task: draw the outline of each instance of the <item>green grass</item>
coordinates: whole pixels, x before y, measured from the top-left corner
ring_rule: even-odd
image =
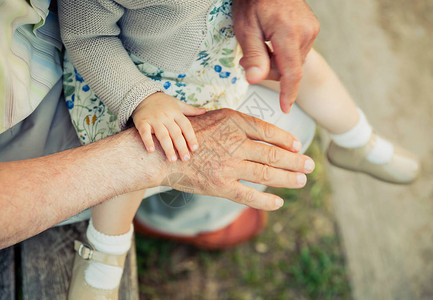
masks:
[[[280,210],[270,213],[268,226],[261,235],[249,242],[232,249],[224,251],[205,251],[172,242],[136,237],[140,295],[141,299],[255,299],[350,299],[350,291],[344,261],[333,215],[329,205],[330,191],[329,184],[323,166],[323,158],[317,139],[310,148],[308,154],[316,161],[316,170],[309,176],[306,188],[300,190],[270,189],[270,191],[282,196],[285,200],[285,204]]]

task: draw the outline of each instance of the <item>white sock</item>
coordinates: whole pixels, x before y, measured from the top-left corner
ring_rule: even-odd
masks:
[[[344,133],[340,134],[330,135],[332,140],[338,145],[342,147],[349,148],[356,148],[361,147],[367,144],[371,137],[373,131],[371,126],[365,116],[363,112],[358,108],[359,117],[358,121],[353,128]],[[367,160],[373,163],[378,164],[382,164],[386,163],[391,160],[394,152],[394,148],[391,143],[383,139],[376,135],[376,143],[374,147],[367,157]]]
[[[373,163],[378,164],[384,164],[390,161],[391,160],[394,153],[394,148],[393,144],[383,139],[376,135],[376,144],[368,155],[367,160]]]
[[[130,249],[133,230],[132,224],[128,233],[121,235],[112,236],[101,233],[94,227],[91,219],[90,219],[86,234],[89,241],[95,248],[98,251],[108,254],[113,254],[118,255],[126,253]],[[85,272],[85,279],[87,283],[93,287],[100,289],[115,289],[120,283],[123,271],[123,268],[107,265],[97,262],[91,262]]]
[[[372,128],[368,122],[363,112],[358,108],[359,118],[358,122],[349,130],[341,134],[331,134],[331,139],[338,145],[342,147],[349,148],[356,148],[361,147],[368,143],[371,137],[372,133]]]

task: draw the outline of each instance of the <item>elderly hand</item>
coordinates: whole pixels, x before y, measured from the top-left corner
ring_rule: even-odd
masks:
[[[0,249],[34,235],[75,214],[104,200],[129,192],[163,185],[172,177],[180,176],[185,181],[169,181],[171,187],[187,192],[218,196],[261,209],[272,210],[281,206],[283,200],[276,196],[256,191],[239,183],[241,179],[277,187],[298,188],[303,187],[306,181],[305,173],[311,172],[314,167],[313,161],[306,156],[294,153],[302,147],[293,136],[274,126],[258,119],[228,109],[224,109],[189,118],[196,133],[200,146],[188,162],[170,163],[165,157],[163,149],[154,137],[156,151],[149,153],[145,150],[141,137],[134,127],[118,134],[88,145],[42,157],[13,162],[0,162]],[[270,146],[258,141],[269,142]]]
[[[314,168],[314,163],[309,157],[297,153],[301,148],[300,142],[290,134],[275,126],[260,120],[229,109],[223,109],[209,112],[203,115],[190,118],[201,147],[193,154],[190,161],[181,163],[168,163],[162,157],[159,161],[164,165],[162,174],[164,174],[163,185],[169,185],[176,189],[191,193],[221,197],[256,208],[266,210],[275,210],[282,206],[283,200],[275,195],[261,192],[241,184],[239,179],[275,187],[300,188],[306,184],[306,173],[310,173]],[[158,153],[162,156],[161,151],[156,151]],[[269,145],[259,142],[267,142]],[[173,176],[178,178],[173,180]]]
[[[280,80],[281,91],[280,96],[280,103],[282,111],[288,113],[296,98],[303,73],[302,65],[313,43],[319,32],[320,26],[318,21],[304,0],[233,0],[233,13],[235,34],[244,54],[240,64],[246,69],[246,77],[249,83],[256,84],[265,79]],[[270,41],[273,48],[270,52],[264,41]]]

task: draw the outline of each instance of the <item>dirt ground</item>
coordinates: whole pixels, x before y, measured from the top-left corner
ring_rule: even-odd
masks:
[[[416,153],[421,159],[422,173],[417,182],[408,186],[400,186],[382,183],[367,176],[354,174],[328,166],[333,188],[333,203],[346,252],[354,299],[433,299],[433,293],[433,91],[433,0],[366,0],[358,1],[336,0],[308,0],[309,4],[320,20],[322,27],[316,46],[340,77],[379,133]]]

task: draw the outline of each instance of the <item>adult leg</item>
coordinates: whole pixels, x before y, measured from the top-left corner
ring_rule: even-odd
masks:
[[[51,154],[80,146],[80,144],[73,127],[65,104],[62,95],[62,81],[59,80],[41,102],[34,112],[22,121],[0,135],[0,161],[15,161],[33,158]]]

